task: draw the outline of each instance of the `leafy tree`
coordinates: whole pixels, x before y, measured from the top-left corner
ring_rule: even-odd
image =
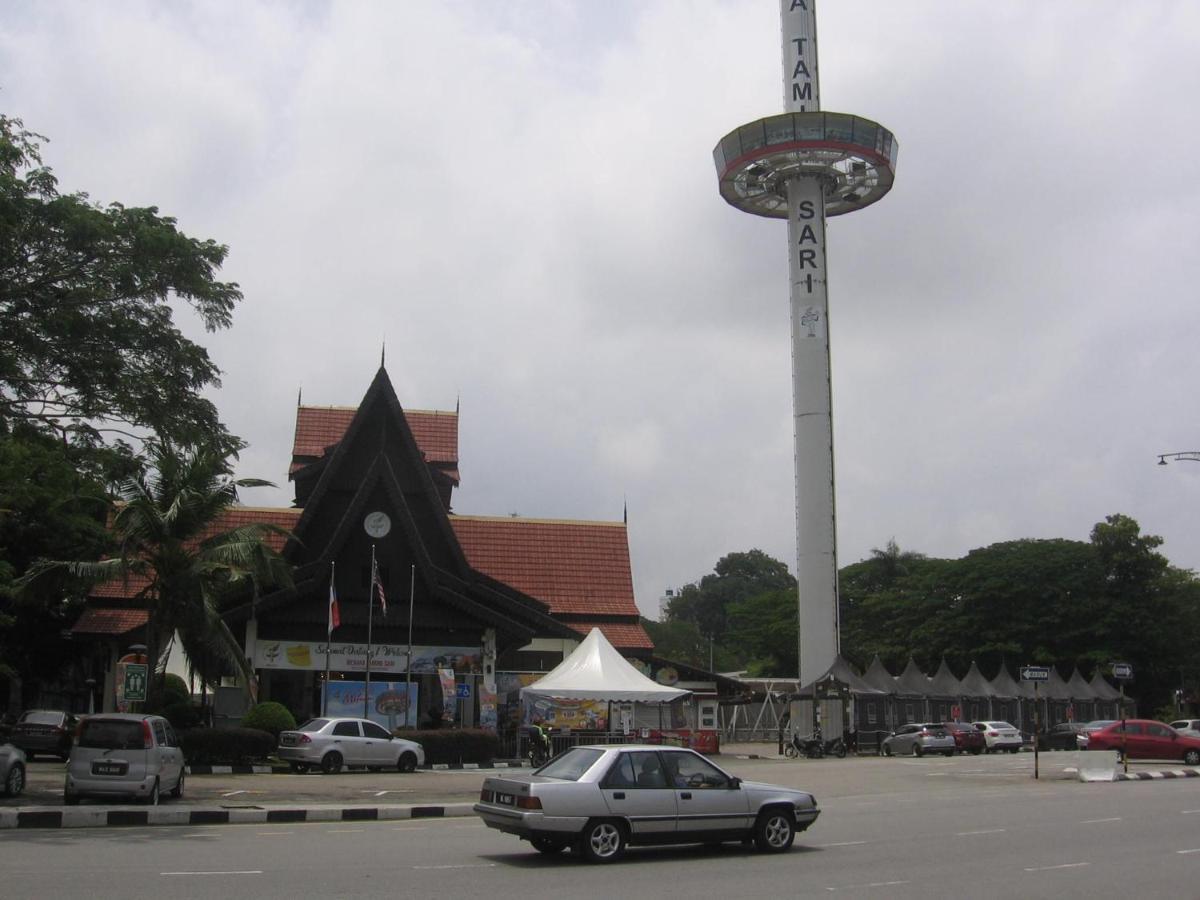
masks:
[[[654,644],[656,655],[672,661],[689,664],[701,668],[707,668],[709,661],[709,642],[700,632],[695,623],[679,619],[669,619],[659,622],[643,618],[642,623]]]
[[[215,653],[224,666],[240,673],[251,696],[254,690],[254,677],[237,641],[219,615],[221,599],[253,580],[289,584],[290,572],[280,557],[263,542],[268,532],[287,533],[274,526],[254,524],[218,531],[219,519],[236,504],[238,489],[269,484],[258,479],[233,479],[231,460],[222,449],[179,450],[167,444],[153,443],[147,446],[147,468],[121,484],[110,527],[117,544],[113,557],[99,561],[43,562],[34,566],[24,583],[35,585],[44,577],[63,573],[97,582],[121,580],[138,587],[137,596],[149,613],[147,644],[150,658],[158,665],[167,639],[177,631],[193,662]],[[162,681],[151,679],[151,690]],[[200,673],[210,680],[214,672]],[[148,705],[158,698],[147,697]]]
[[[784,589],[795,589],[796,581],[788,571],[786,565],[757,549],[746,552],[737,552],[726,555],[715,565],[713,573],[703,576],[697,584],[685,585],[667,607],[667,619],[693,622],[705,637],[720,640],[726,629],[728,608],[735,602],[765,591]]]
[[[214,276],[228,254],[226,246],[189,237],[178,230],[174,218],[159,216],[157,209],[93,204],[84,193],[60,194],[52,170],[42,165],[38,135],[25,130],[21,120],[0,115],[0,322],[0,426],[25,421],[94,445],[103,431],[149,430],[166,439],[186,443],[227,435],[211,402],[200,395],[203,389],[219,384],[219,371],[203,348],[182,335],[174,323],[171,302],[177,298],[192,307],[208,331],[229,327],[233,308],[242,296],[237,284],[218,281]]]
[[[795,589],[781,589],[759,593],[736,601],[728,611],[728,633],[727,642],[745,656],[747,673],[754,676],[769,676],[794,677],[799,669],[798,638],[798,599]]]

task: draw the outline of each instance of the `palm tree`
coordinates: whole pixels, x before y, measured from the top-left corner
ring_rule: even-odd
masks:
[[[221,518],[237,504],[238,489],[273,485],[258,479],[234,479],[232,465],[237,451],[214,447],[178,449],[165,442],[147,443],[144,468],[119,485],[109,526],[118,546],[114,556],[99,561],[41,562],[30,571],[27,582],[52,569],[62,569],[97,583],[120,581],[137,589],[135,596],[150,614],[147,626],[148,655],[157,669],[168,640],[177,632],[194,671],[210,682],[218,668],[239,673],[252,700],[256,692],[253,671],[232,632],[220,616],[220,601],[231,593],[266,583],[290,585],[290,567],[263,541],[270,532],[287,534],[286,530],[267,524],[248,524],[221,531]],[[151,692],[159,680],[151,678]]]

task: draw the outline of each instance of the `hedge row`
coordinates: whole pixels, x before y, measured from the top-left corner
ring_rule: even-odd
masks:
[[[276,747],[276,738],[269,732],[252,728],[222,726],[211,728],[195,728],[180,734],[180,744],[188,765],[202,764],[209,765],[242,765],[267,762]]]
[[[487,763],[500,756],[500,744],[496,733],[479,729],[434,729],[417,731],[398,729],[393,732],[396,736],[415,741],[423,746],[427,764]]]

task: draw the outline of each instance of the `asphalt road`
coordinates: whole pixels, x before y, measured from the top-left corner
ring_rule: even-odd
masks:
[[[1200,896],[1200,779],[1083,784],[1051,771],[1040,782],[1032,779],[1032,760],[1025,756],[944,759],[780,761],[721,760],[741,776],[807,785],[821,800],[823,815],[787,855],[765,856],[732,844],[719,848],[635,848],[615,866],[590,866],[572,855],[544,858],[515,838],[489,831],[475,818],[383,822],[0,831],[0,893],[7,897],[231,897],[496,897],[545,898],[653,895],[658,897],[823,896],[886,898],[1013,898],[1121,896]],[[480,773],[420,773],[406,778],[446,790],[463,779],[477,792]],[[374,788],[376,775],[353,773],[336,778]]]

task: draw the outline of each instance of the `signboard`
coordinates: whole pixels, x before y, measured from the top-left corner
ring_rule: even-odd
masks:
[[[418,704],[418,687],[416,683],[371,681],[370,686],[370,701],[367,705],[368,718],[390,731],[407,726],[415,721]],[[363,716],[365,682],[331,681],[326,684],[325,715],[332,717],[359,717]],[[413,719],[408,718],[411,711]]]
[[[366,670],[367,647],[366,643],[346,642],[275,640],[260,639],[255,646],[253,665],[257,669],[322,671],[326,669],[326,657],[328,653],[328,668],[335,672],[361,672]],[[482,655],[480,647],[414,646],[412,673],[417,674],[435,674],[439,668],[449,668],[462,672],[477,672],[481,670]],[[407,672],[408,649],[407,645],[371,644],[371,673],[384,675]]]
[[[1044,682],[1048,681],[1050,671],[1048,667],[1024,666],[1020,670],[1020,676],[1023,681]]]
[[[472,692],[471,685],[467,683],[458,683],[456,686],[456,698],[461,701],[468,701],[472,699]]]
[[[123,678],[123,699],[130,702],[137,701],[145,701],[148,677],[148,665],[144,663],[125,663]]]
[[[1130,680],[1133,676],[1133,669],[1131,664],[1125,663],[1114,663],[1112,669],[1113,677],[1119,680]]]

